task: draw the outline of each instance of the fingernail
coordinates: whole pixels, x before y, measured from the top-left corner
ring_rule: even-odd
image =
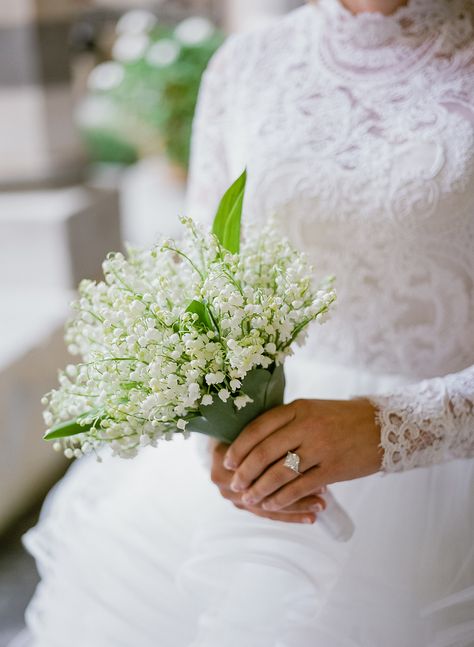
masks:
[[[249,494],[244,494],[242,497],[242,501],[247,505],[254,505],[257,501],[257,499],[253,496]]]
[[[235,492],[239,492],[245,489],[245,488],[242,482],[238,479],[234,478],[231,482],[230,485],[230,489]]]
[[[235,462],[231,459],[227,457],[224,460],[224,467],[229,470],[232,470],[236,468]]]
[[[315,513],[317,514],[323,511],[323,506],[319,503],[315,505],[314,508]]]
[[[302,521],[303,521],[304,524],[313,524],[314,522],[314,518],[310,517],[304,517]]]
[[[262,508],[268,511],[274,511],[278,509],[278,506],[274,503],[276,502],[269,501],[262,504]]]

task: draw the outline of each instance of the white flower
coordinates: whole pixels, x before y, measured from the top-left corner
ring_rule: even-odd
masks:
[[[218,393],[219,398],[224,402],[225,402],[229,399],[230,395],[229,391],[226,389],[221,389]]]
[[[124,63],[134,62],[143,56],[148,46],[149,42],[148,37],[144,34],[126,34],[118,38],[114,44],[112,50],[112,54],[115,60]]]
[[[179,419],[177,422],[177,428],[181,430],[185,430],[188,423],[188,422],[182,419]]]
[[[143,447],[148,446],[150,443],[151,439],[149,435],[147,434],[142,434],[139,439],[140,445]]]
[[[119,34],[139,34],[150,31],[154,27],[157,22],[156,16],[149,11],[137,9],[128,12],[121,16],[116,25],[116,32]]]
[[[233,391],[234,391],[238,390],[241,386],[241,381],[237,379],[232,379],[230,382],[230,386],[232,390]]]
[[[54,419],[52,413],[49,411],[45,411],[43,414],[43,419],[46,425],[49,427],[53,425]]]
[[[167,39],[162,39],[153,44],[149,49],[146,55],[146,59],[149,64],[158,67],[167,67],[176,61],[180,53],[180,45],[175,40]]]
[[[109,61],[97,65],[91,72],[87,80],[88,87],[94,91],[103,91],[105,92],[113,89],[122,83],[124,76],[124,70],[121,64],[114,61]]]
[[[176,374],[172,373],[167,376],[167,378],[166,382],[169,387],[174,387],[178,385],[178,377]]]
[[[200,387],[198,383],[197,382],[193,382],[188,385],[188,392],[191,398],[192,397],[197,398],[200,394]]]
[[[70,364],[66,367],[65,372],[65,373],[68,377],[72,378],[75,378],[77,375],[77,367],[74,365]]]
[[[316,316],[316,320],[321,324],[325,323],[326,322],[330,319],[330,313],[328,312],[322,312],[324,313],[320,313]]]
[[[190,17],[181,22],[175,29],[175,37],[183,43],[183,44],[192,46],[197,45],[209,39],[213,34],[215,30],[214,25],[206,19],[201,17]]]
[[[253,401],[254,400],[247,395],[241,395],[243,396],[239,396],[234,399],[234,403],[237,409],[239,410],[245,407],[248,403],[252,403]]]
[[[211,395],[207,394],[202,397],[201,404],[204,406],[208,406],[212,404],[213,403],[213,399]]]
[[[209,385],[219,384],[220,383],[225,379],[225,375],[221,372],[220,371],[215,373],[210,373],[205,376],[206,383]]]

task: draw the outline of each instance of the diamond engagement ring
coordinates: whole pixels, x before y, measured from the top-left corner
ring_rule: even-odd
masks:
[[[300,460],[301,462],[300,456],[294,452],[288,451],[287,455],[284,462],[284,465],[301,476],[301,472],[299,470]]]

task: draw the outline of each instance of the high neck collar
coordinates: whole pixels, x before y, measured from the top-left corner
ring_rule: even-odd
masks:
[[[323,26],[321,46],[334,66],[352,75],[359,73],[366,75],[371,73],[381,75],[396,68],[401,72],[406,71],[416,64],[435,54],[448,54],[473,36],[473,3],[469,0],[412,0],[396,9],[394,13],[387,15],[377,12],[363,12],[354,14],[339,0],[317,0],[314,8],[322,14]]]

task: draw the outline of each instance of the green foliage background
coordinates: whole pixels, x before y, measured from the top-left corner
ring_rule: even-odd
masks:
[[[105,96],[112,101],[123,123],[123,128],[112,127],[105,123],[99,127],[80,129],[90,156],[94,161],[130,164],[142,156],[144,151],[148,154],[162,150],[171,162],[186,170],[189,164],[192,125],[201,79],[210,59],[224,40],[222,33],[215,30],[210,38],[195,45],[184,44],[177,40],[172,29],[160,26],[155,28],[149,33],[150,47],[159,40],[166,39],[177,41],[180,48],[178,56],[174,62],[161,68],[146,61],[146,55],[134,62],[123,63],[124,77],[120,85],[108,91],[94,91],[93,95]]]

